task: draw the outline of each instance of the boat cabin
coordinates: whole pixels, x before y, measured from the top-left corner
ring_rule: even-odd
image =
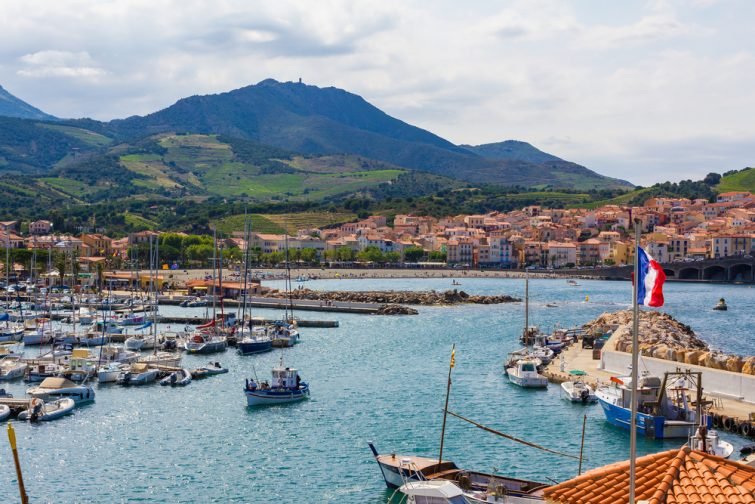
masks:
[[[290,368],[279,368],[281,367],[272,369],[272,382],[271,386],[274,387],[294,389],[298,387],[301,380],[296,369]]]

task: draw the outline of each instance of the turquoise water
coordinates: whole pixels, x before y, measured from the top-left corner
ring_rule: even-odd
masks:
[[[583,407],[560,400],[557,385],[545,391],[527,391],[507,383],[501,366],[506,353],[516,348],[523,321],[522,303],[491,306],[421,307],[419,316],[392,317],[302,313],[302,318],[339,319],[340,329],[302,329],[302,344],[282,352],[287,364],[298,368],[312,387],[312,400],[289,406],[247,409],[242,389],[245,376],[268,377],[281,352],[241,358],[232,350],[214,357],[232,370],[228,374],[194,382],[185,388],[97,386],[97,403],[78,409],[74,415],[48,424],[32,425],[15,423],[26,484],[31,502],[385,502],[390,497],[365,442],[372,439],[383,452],[437,455],[448,362],[452,343],[458,345],[449,409],[496,429],[564,452],[578,454],[583,414],[587,414],[586,469],[628,458],[628,434],[606,425],[599,406]],[[755,312],[755,289],[730,285],[666,284],[667,310],[714,346],[730,352],[755,354],[751,314]],[[576,475],[578,463],[492,436],[449,416],[443,456],[464,467],[545,481],[566,479]],[[581,324],[604,312],[627,308],[630,300],[629,283],[581,281],[581,287],[569,287],[564,280],[534,280],[530,282],[532,322],[544,328]],[[348,290],[387,289],[450,289],[450,280],[417,280],[339,280],[308,282],[310,288]],[[524,287],[520,280],[463,279],[461,289],[471,293],[504,293],[522,296]],[[0,502],[15,498],[15,478],[4,433],[0,445]],[[680,443],[640,441],[641,454],[677,447]],[[205,356],[184,356],[185,367],[195,367],[207,361]],[[723,313],[709,310],[723,296],[731,309]],[[19,382],[4,386],[19,397],[26,386]],[[724,434],[737,448],[747,441]],[[277,316],[260,309],[254,315]],[[161,311],[175,313],[181,309],[168,307]]]

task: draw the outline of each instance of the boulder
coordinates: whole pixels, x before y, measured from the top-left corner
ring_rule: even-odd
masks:
[[[751,356],[746,359],[743,363],[741,373],[749,375],[755,375],[755,356]]]
[[[736,373],[742,372],[743,364],[743,359],[738,356],[729,356],[726,361],[725,370],[732,372],[738,372]]]

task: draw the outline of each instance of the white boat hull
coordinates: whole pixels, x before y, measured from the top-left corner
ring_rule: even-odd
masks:
[[[33,419],[30,410],[25,410],[18,414],[18,419],[21,420],[51,421],[72,413],[75,406],[74,400],[69,398],[64,398],[49,403],[45,403],[41,406],[39,416],[35,419]]]
[[[276,391],[275,389],[266,391],[262,390],[253,391],[245,390],[248,406],[258,406],[279,404],[283,404],[300,401],[308,398],[310,394],[308,386],[302,386],[301,390],[284,390]]]

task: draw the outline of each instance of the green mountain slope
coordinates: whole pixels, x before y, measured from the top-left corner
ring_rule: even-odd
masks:
[[[743,191],[747,191],[755,193],[755,168],[750,167],[732,173],[724,174],[716,188],[718,192]]]

